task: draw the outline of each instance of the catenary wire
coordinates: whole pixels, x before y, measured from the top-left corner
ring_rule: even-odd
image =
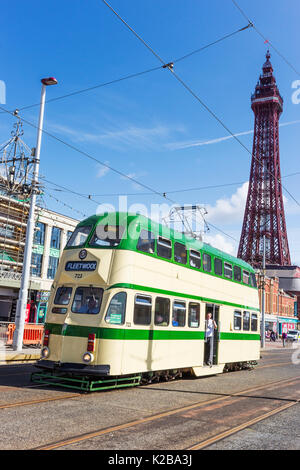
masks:
[[[173,69],[173,64],[169,63],[170,64],[165,63],[161,57],[151,48],[139,34],[135,32],[131,26],[116,12],[106,0],[101,0],[121,21],[146,47],[160,62],[164,64],[164,65],[190,94],[205,108],[234,139],[255,159],[260,166],[262,166],[262,162],[256,157],[252,153],[248,148],[228,127],[202,100],[175,72]],[[290,192],[287,188],[284,187],[279,179],[275,177],[271,171],[267,169],[267,173],[276,181],[279,183],[289,196],[293,199],[296,204],[300,207],[300,204],[294,196]],[[250,22],[250,20],[246,19]]]
[[[232,0],[232,2],[242,15],[248,22],[252,24],[254,29],[263,40],[264,38],[265,43],[268,43],[274,50],[284,61],[299,77],[300,73],[288,59],[271,43],[257,27],[248,17],[244,11],[235,0]]]
[[[134,78],[165,68],[165,64],[160,66],[155,67],[139,72],[127,75],[123,77],[96,85],[90,87],[77,90],[58,97],[47,99],[44,103],[50,103],[80,94],[84,93],[100,88],[110,85],[114,84]],[[253,26],[250,22],[248,25],[243,27],[216,40],[210,43],[173,60],[172,63],[177,63],[186,59],[193,55],[194,55],[235,35]],[[40,105],[40,103],[33,104],[17,108],[19,112],[30,109],[36,107]],[[2,112],[0,114],[3,114],[3,110]]]

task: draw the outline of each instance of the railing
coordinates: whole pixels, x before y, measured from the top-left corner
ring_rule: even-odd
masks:
[[[23,341],[23,345],[30,345],[41,346],[42,342],[43,335],[44,329],[44,325],[25,323],[24,330]],[[16,327],[14,323],[10,323],[0,322],[0,344],[7,346],[11,346],[13,342],[13,335]]]

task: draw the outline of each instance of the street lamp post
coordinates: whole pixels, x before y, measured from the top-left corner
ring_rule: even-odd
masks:
[[[21,283],[17,305],[15,323],[16,327],[13,339],[13,350],[17,351],[21,351],[23,346],[23,339],[26,307],[28,298],[28,290],[30,277],[30,273],[35,222],[35,210],[39,172],[40,154],[43,125],[46,91],[46,87],[48,86],[57,84],[57,80],[53,77],[41,79],[42,87],[41,94],[39,118],[37,134],[37,140],[35,152],[35,156],[31,195],[29,212],[27,225],[25,247]]]

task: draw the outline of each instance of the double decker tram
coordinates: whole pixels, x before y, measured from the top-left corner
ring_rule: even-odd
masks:
[[[161,380],[171,380],[187,372],[197,377],[210,375],[248,365],[258,360],[260,355],[259,312],[259,301],[254,270],[250,265],[211,246],[153,221],[141,215],[118,212],[91,216],[78,224],[63,252],[52,288],[46,320],[41,358],[36,365],[39,370],[32,375],[32,381],[65,386],[87,391],[130,386]],[[212,338],[208,341],[206,335],[208,313],[214,322]],[[211,349],[211,363],[207,366],[208,342]]]

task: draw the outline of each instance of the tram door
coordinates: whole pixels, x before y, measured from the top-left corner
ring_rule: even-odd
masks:
[[[214,365],[218,364],[218,357],[219,335],[220,326],[219,317],[219,306],[214,304],[206,304],[205,319],[205,334],[204,357],[204,364],[210,364]],[[208,313],[212,316],[210,318],[216,323],[217,327],[215,330],[213,322],[213,332],[208,326]]]

